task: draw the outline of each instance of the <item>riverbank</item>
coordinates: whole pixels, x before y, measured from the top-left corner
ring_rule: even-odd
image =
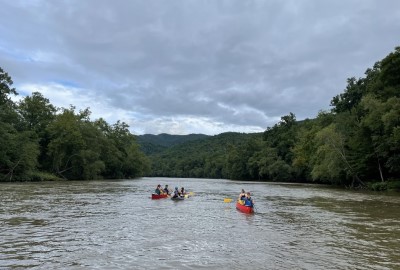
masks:
[[[367,186],[368,190],[375,191],[393,191],[400,192],[400,180],[396,180],[398,181],[394,181],[376,182],[372,182],[367,184]]]

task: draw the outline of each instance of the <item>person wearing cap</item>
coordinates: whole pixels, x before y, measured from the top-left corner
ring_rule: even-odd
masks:
[[[250,195],[251,195],[250,192],[247,192],[245,196],[244,201],[245,202],[244,205],[246,206],[250,206],[251,208],[254,204],[253,200]]]

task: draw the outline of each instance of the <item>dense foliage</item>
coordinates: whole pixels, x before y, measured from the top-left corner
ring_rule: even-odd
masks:
[[[0,68],[0,181],[30,181],[61,179],[80,179],[119,178],[131,178],[140,176],[149,169],[149,162],[145,155],[140,151],[135,136],[130,133],[126,124],[121,122],[110,125],[102,119],[91,121],[89,109],[77,112],[74,107],[57,109],[41,94],[36,92],[29,96],[25,97],[18,103],[12,102],[11,95],[17,95],[17,91],[11,87],[13,83],[9,75]]]
[[[222,134],[185,142],[168,148],[160,153],[155,154],[150,156],[152,161],[152,171],[151,176],[187,177],[227,178],[233,179],[244,178],[248,177],[246,169],[240,167],[236,167],[239,163],[235,162],[239,153],[234,153],[231,151],[240,145],[254,145],[249,142],[257,138],[261,138],[261,134],[227,133]],[[228,157],[230,161],[225,160]]]
[[[386,184],[388,180],[400,179],[400,46],[393,52],[366,71],[364,78],[350,78],[344,92],[334,97],[331,102],[332,110],[328,112],[322,112],[314,119],[309,119],[299,122],[293,113],[283,116],[280,122],[266,130],[263,135],[231,133],[223,134],[170,147],[159,148],[150,155],[152,162],[152,176],[199,177],[238,179],[258,179],[288,181],[318,182],[355,187],[364,187],[369,183],[379,181]],[[379,188],[388,185],[380,183]]]
[[[163,151],[170,147],[190,141],[206,138],[209,136],[202,134],[177,135],[172,135],[163,133],[158,135],[148,134],[138,136],[137,140],[140,145],[143,152],[148,155],[158,153]]]

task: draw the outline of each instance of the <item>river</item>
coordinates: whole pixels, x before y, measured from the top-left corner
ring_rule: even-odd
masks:
[[[32,183],[0,183],[0,269],[225,269],[400,269],[400,195],[358,192],[313,185],[249,182],[203,179],[143,178],[134,180],[79,181]],[[158,184],[169,184],[170,188],[183,186],[195,195],[185,200],[176,202],[169,199],[151,200],[150,194]],[[235,200],[242,188],[251,192],[256,205],[256,214],[245,214],[236,210],[234,202],[226,203],[223,198],[231,198]]]

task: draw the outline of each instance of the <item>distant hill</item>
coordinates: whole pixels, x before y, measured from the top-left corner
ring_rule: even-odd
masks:
[[[210,137],[210,136],[203,134],[176,135],[172,135],[163,133],[158,135],[146,134],[137,136],[137,141],[141,149],[146,155],[150,155],[162,152],[167,149],[172,147],[178,145],[188,142],[193,141],[205,139]]]
[[[256,140],[262,140],[262,133],[251,133],[251,134],[232,132],[228,132],[213,136],[208,136],[195,140],[188,140],[164,149],[158,148],[159,152],[155,152],[151,155],[149,155],[152,165],[151,173],[147,176],[185,177],[200,177],[219,178],[223,177],[223,169],[229,154],[238,147],[244,147],[250,142]]]
[[[173,157],[181,157],[185,158],[189,156],[198,155],[209,154],[219,152],[225,152],[227,147],[234,145],[242,145],[255,138],[261,139],[263,133],[246,133],[230,132],[226,132],[217,135],[211,136],[207,136],[199,140],[187,140],[181,143],[172,146],[163,153],[162,152],[163,156],[170,155]]]

